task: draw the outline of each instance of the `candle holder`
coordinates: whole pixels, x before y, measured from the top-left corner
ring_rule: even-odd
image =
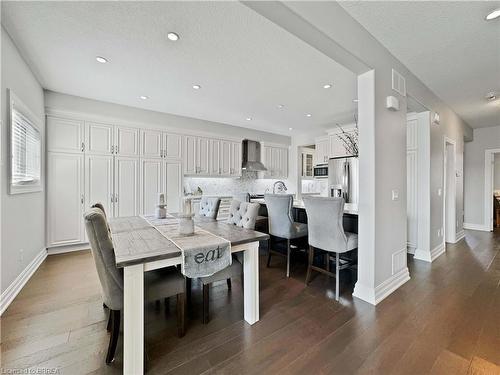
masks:
[[[194,233],[194,223],[193,218],[194,214],[181,214],[178,216],[179,220],[179,234],[187,236],[189,235],[193,235]]]

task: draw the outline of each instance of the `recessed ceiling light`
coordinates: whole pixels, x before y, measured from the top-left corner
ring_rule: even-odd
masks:
[[[323,85],[324,90],[325,89],[328,89],[332,87],[332,84],[327,84]]]
[[[312,117],[312,114],[308,114],[310,113],[306,114],[306,117]]]
[[[108,62],[108,61],[105,57],[99,56],[97,56],[96,59],[97,62],[102,63],[103,63],[103,64]]]
[[[289,127],[289,131],[292,131],[294,129],[291,127]]]
[[[172,41],[178,41],[180,38],[178,34],[174,32],[170,32],[167,34],[167,38]]]
[[[193,85],[192,88],[196,90],[202,89],[201,88],[201,86],[196,84],[197,85]]]
[[[282,104],[280,104],[276,107],[279,109],[283,109],[284,107],[284,105]]]
[[[496,9],[488,14],[484,19],[488,21],[493,20],[497,18],[500,17],[500,9]]]
[[[140,99],[145,100],[149,99],[149,97],[144,95],[142,95],[141,94]]]
[[[251,117],[247,117],[246,120],[246,121],[250,121],[253,119]]]
[[[354,103],[358,103],[360,101],[357,99],[353,99],[353,100]]]

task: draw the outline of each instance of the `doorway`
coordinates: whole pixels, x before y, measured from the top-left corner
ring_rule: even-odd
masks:
[[[500,225],[500,149],[490,149],[485,151],[485,174],[484,209],[484,224],[486,230],[493,231],[496,227],[499,231]]]
[[[445,242],[450,243],[456,243],[456,230],[457,226],[456,219],[456,168],[455,166],[456,162],[455,157],[456,145],[455,141],[445,137],[444,142],[444,164],[443,175],[444,179],[443,184],[443,190],[444,194],[443,201],[443,237]]]

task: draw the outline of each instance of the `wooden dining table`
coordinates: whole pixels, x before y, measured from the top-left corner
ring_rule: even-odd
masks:
[[[115,250],[116,267],[124,269],[124,332],[123,373],[136,375],[144,373],[144,272],[166,267],[181,265],[181,251],[176,245],[140,216],[110,219],[110,228]],[[231,252],[243,252],[244,320],[251,325],[259,321],[259,260],[258,255],[259,241],[269,239],[268,235],[257,231],[240,228],[227,223],[210,219],[198,218],[194,220],[196,226],[231,242]]]

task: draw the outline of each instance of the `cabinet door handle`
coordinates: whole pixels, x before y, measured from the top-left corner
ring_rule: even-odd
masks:
[[[118,194],[115,194],[115,203],[119,202],[118,201]]]
[[[111,154],[114,154],[114,146],[111,146]]]
[[[166,159],[167,155],[167,149],[168,148],[164,149],[164,156]]]
[[[115,154],[118,154],[119,152],[119,146],[117,146],[119,145],[115,146]]]
[[[84,152],[85,148],[85,145],[83,141],[81,144],[81,152]]]
[[[110,202],[113,203],[114,201],[114,196],[112,193],[110,196]]]
[[[83,206],[84,202],[84,197],[85,196],[81,195],[81,203]]]

